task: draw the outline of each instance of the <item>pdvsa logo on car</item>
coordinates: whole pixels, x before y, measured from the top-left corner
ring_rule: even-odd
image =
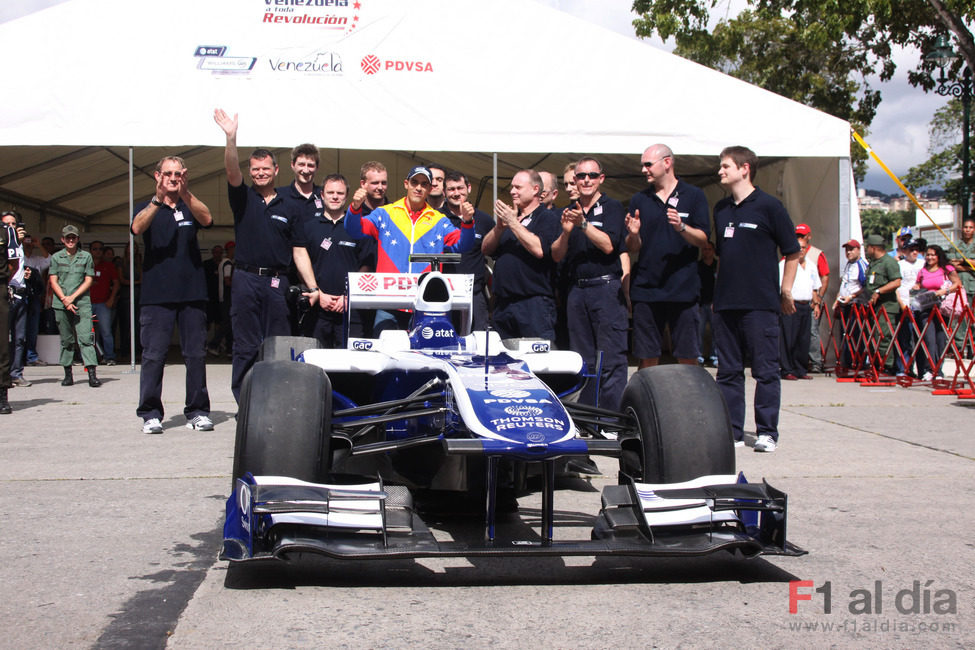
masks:
[[[373,341],[365,339],[351,339],[351,349],[356,350],[371,350],[373,346]]]
[[[381,59],[377,56],[373,54],[368,54],[361,59],[360,66],[363,72],[367,75],[374,75],[380,72],[430,73],[435,72],[431,61],[415,60],[389,59]]]

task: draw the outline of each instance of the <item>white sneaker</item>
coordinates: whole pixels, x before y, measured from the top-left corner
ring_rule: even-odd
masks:
[[[922,381],[929,382],[927,381],[932,381],[933,377],[932,372],[928,371],[924,373],[922,377]]]
[[[211,431],[215,428],[209,417],[200,415],[187,422],[186,428],[199,431]]]
[[[770,435],[759,435],[754,447],[754,452],[774,452],[776,449],[776,443]]]
[[[163,429],[161,425],[160,420],[156,418],[151,418],[144,421],[142,432],[146,434],[159,434],[163,433]]]
[[[745,441],[743,440],[738,440],[734,441],[734,447],[736,448],[740,448],[745,447]]]

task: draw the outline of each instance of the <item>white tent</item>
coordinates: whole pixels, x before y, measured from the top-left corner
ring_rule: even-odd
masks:
[[[849,127],[848,123],[529,0],[172,0],[161,5],[123,0],[66,0],[0,25],[0,47],[8,64],[0,113],[0,202],[19,206],[39,230],[54,233],[65,219],[80,221],[89,229],[124,228],[129,214],[127,148],[134,147],[136,199],[151,193],[151,168],[164,152],[186,156],[194,189],[214,210],[218,226],[231,225],[222,176],[222,134],[211,118],[214,106],[241,113],[240,145],[277,148],[284,156],[281,183],[288,182],[287,150],[297,142],[314,142],[323,148],[322,171],[340,170],[354,181],[363,160],[379,159],[390,167],[391,191],[410,164],[435,160],[466,172],[475,181],[491,177],[491,153],[499,153],[502,178],[527,165],[556,172],[583,153],[599,155],[611,180],[606,191],[624,201],[644,186],[638,155],[650,143],[665,142],[678,154],[678,172],[717,198],[722,192],[714,183],[717,153],[728,144],[746,144],[761,156],[760,187],[781,197],[795,220],[811,223],[816,241],[837,263],[838,245],[850,235]],[[481,208],[490,206],[490,183],[481,183]]]

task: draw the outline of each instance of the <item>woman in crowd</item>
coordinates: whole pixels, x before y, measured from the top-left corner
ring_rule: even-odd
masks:
[[[924,289],[932,291],[938,296],[954,295],[961,285],[959,277],[954,267],[949,264],[947,255],[939,245],[931,245],[926,248],[923,268],[918,273],[914,290]],[[931,319],[932,312],[940,306],[936,303],[920,313],[919,326],[924,327],[923,334],[924,343],[930,358],[932,367],[925,371],[922,377],[923,381],[930,381],[934,376],[942,377],[940,359],[947,345],[947,335],[942,320],[936,315]],[[919,351],[917,362],[919,373],[923,366],[928,366],[928,360],[924,358],[923,351]]]

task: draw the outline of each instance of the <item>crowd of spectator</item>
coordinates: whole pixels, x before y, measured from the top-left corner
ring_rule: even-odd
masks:
[[[263,339],[277,335],[314,336],[323,347],[345,347],[348,337],[375,337],[389,327],[406,328],[410,315],[395,311],[349,311],[344,284],[349,271],[422,272],[430,266],[408,261],[409,252],[458,252],[461,260],[443,270],[474,275],[472,318],[475,330],[490,326],[504,338],[539,337],[577,351],[600,380],[579,399],[609,409],[619,408],[629,356],[643,369],[671,357],[679,363],[717,366],[717,382],[729,407],[736,445],[743,446],[744,368],[749,364],[758,383],[755,400],[758,452],[776,450],[780,381],[807,379],[824,368],[820,330],[831,272],[824,252],[812,245],[812,230],[806,223],[794,224],[780,202],[753,185],[758,159],[748,148],[730,147],[720,155],[719,181],[728,195],[711,208],[701,190],[678,177],[678,159],[664,143],[647,147],[639,161],[648,186],[624,203],[601,192],[605,175],[598,159],[586,156],[557,173],[522,169],[510,179],[509,200],[498,200],[491,215],[471,206],[469,177],[434,163],[413,167],[403,180],[403,198],[394,201],[386,167],[376,160],[363,164],[355,191],[341,174],[328,174],[318,186],[319,153],[315,145],[301,144],[292,151],[293,184],[277,187],[278,163],[270,150],[255,149],[242,168],[236,146],[237,118],[217,109],[213,118],[226,136],[225,163],[235,239],[212,247],[204,261],[196,235],[211,225],[210,209],[189,192],[186,164],[176,156],[163,158],[156,169],[156,195],[136,207],[131,230],[142,239],[119,255],[98,239],[83,245],[74,225],[63,228],[60,251],[49,236],[39,242],[21,231],[19,248],[9,243],[10,386],[29,387],[23,366],[46,365],[36,352],[38,332],[60,333],[64,385],[73,384],[72,368],[78,356],[92,387],[100,385],[95,366],[141,355],[139,416],[145,433],[162,433],[162,367],[177,323],[187,372],[186,426],[211,430],[205,358],[231,357],[233,395],[238,400]],[[929,292],[937,298],[975,291],[975,272],[939,247],[913,241],[907,231],[889,255],[879,235],[867,236],[865,261],[858,240],[847,241],[833,313],[842,333],[839,366],[852,367],[862,358],[862,325],[852,312],[857,303],[876,309],[881,352],[891,348],[899,312],[910,311],[917,323],[927,322],[941,301],[920,304],[913,294]],[[897,328],[898,348],[911,349],[920,338],[928,350],[945,350],[948,332],[943,321],[925,329]],[[888,354],[886,371],[929,379],[941,374],[940,360]],[[975,253],[975,221],[966,221],[959,250],[965,258]],[[129,313],[135,309],[136,349],[130,350]],[[16,213],[4,217],[8,233],[16,233]]]

